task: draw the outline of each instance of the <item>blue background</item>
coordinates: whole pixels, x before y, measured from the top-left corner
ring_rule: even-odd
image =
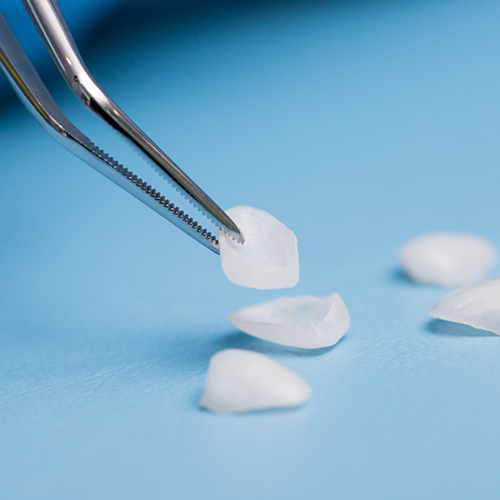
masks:
[[[224,208],[244,203],[269,211],[297,232],[302,276],[296,289],[281,291],[258,291],[235,287],[222,275],[219,259],[55,144],[15,99],[4,93],[0,113],[0,256],[0,498],[5,499],[343,499],[498,499],[500,447],[500,338],[490,334],[429,319],[428,309],[448,291],[413,285],[398,271],[398,249],[409,237],[435,229],[478,233],[500,245],[499,215],[500,4],[494,0],[386,1],[362,2],[250,2],[122,11],[110,17],[107,34],[98,30],[80,48],[96,80],[128,114]],[[197,408],[210,355],[228,346],[264,352],[303,376],[313,387],[312,400],[301,409],[230,416],[213,415]],[[227,315],[235,309],[283,295],[326,294],[339,291],[350,311],[353,325],[344,339],[333,348],[310,353],[289,349],[247,337],[227,323]],[[141,161],[75,100],[56,73],[47,70],[47,83],[64,112],[95,141],[131,168],[141,170]]]

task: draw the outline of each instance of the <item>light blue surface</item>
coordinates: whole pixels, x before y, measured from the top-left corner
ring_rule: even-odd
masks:
[[[297,232],[301,261],[301,280],[294,290],[264,292],[240,288],[226,281],[217,258],[53,143],[22,107],[14,102],[0,111],[1,208],[0,423],[0,496],[2,500],[117,499],[404,499],[498,499],[500,347],[499,337],[428,320],[428,310],[447,291],[412,285],[397,272],[398,247],[413,235],[437,229],[479,233],[500,245],[500,182],[498,124],[500,101],[500,4],[492,0],[462,1],[298,3],[219,8],[190,16],[144,18],[133,33],[124,25],[83,52],[89,67],[109,94],[224,208],[246,203],[269,211]],[[311,402],[299,410],[219,417],[197,409],[210,355],[227,346],[262,351],[302,375],[314,387]],[[238,333],[225,318],[238,308],[282,295],[326,294],[339,291],[352,315],[352,329],[335,348],[317,353],[288,350]],[[97,124],[57,80],[51,87],[64,111],[100,145],[134,168],[138,161],[103,125]]]

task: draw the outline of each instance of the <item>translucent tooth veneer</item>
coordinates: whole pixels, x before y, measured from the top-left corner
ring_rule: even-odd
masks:
[[[290,229],[267,212],[246,206],[239,206],[225,211],[239,228],[245,239],[244,244],[239,244],[222,230],[218,231],[222,269],[230,281],[241,286],[259,289],[291,288],[297,284],[299,277],[299,261],[296,236]]]
[[[401,263],[406,274],[416,282],[445,286],[449,286],[461,284],[479,277],[493,267],[497,260],[498,254],[496,247],[484,238],[473,235],[454,233],[428,233],[413,239],[404,245],[401,251]]]
[[[210,359],[206,382],[205,390],[199,403],[201,407],[213,412],[222,413],[236,413],[274,408],[282,408],[300,406],[308,400],[311,394],[311,388],[300,376],[263,354],[251,351],[238,349],[226,349],[217,353]]]
[[[431,309],[430,314],[434,318],[463,324],[471,326],[475,328],[490,331],[500,336],[500,277],[490,279],[481,281],[459,289],[448,295],[440,301]]]
[[[244,308],[229,315],[229,321],[245,333],[262,339],[284,345],[309,349],[328,347],[336,344],[349,328],[350,324],[350,316],[346,306],[339,294],[335,293],[325,297],[318,297],[310,295],[280,298],[264,303]]]

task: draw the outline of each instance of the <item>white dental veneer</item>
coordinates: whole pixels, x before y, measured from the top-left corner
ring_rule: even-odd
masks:
[[[220,413],[233,413],[267,409],[299,406],[303,404],[309,399],[311,392],[310,386],[299,376],[265,355],[256,352],[238,349],[226,349],[213,355],[209,364],[205,390],[200,401],[200,406],[210,411]]]
[[[268,302],[244,308],[229,315],[229,321],[245,333],[256,337],[283,345],[311,349],[327,347],[336,344],[347,331],[350,325],[350,317],[344,302],[338,294],[334,294],[324,297],[317,297],[309,295],[294,297],[281,298]]]
[[[407,275],[417,282],[445,286],[457,285],[477,278],[487,271],[496,263],[498,255],[496,247],[485,239],[474,235],[454,233],[429,233],[415,238],[404,245],[401,251],[401,260],[402,266]]]
[[[475,328],[490,331],[500,336],[500,277],[481,281],[457,290],[448,295],[434,306],[430,311],[430,315],[435,318],[453,322],[460,323],[471,326]]]
[[[239,244],[219,228],[218,235],[222,268],[229,280],[240,286],[262,289],[290,288],[297,284],[299,277],[299,262],[296,236],[291,230],[267,212],[246,206],[240,206],[227,210],[228,215],[236,224],[245,238],[245,244]]]

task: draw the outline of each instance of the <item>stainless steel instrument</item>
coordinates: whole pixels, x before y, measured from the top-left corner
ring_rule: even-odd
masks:
[[[149,184],[109,156],[69,121],[57,106],[0,12],[0,66],[21,101],[50,136],[72,153],[200,243],[214,252],[219,253],[218,239],[191,217]],[[218,205],[199,187],[150,139],[138,127],[102,90],[93,79],[83,61],[62,15],[56,0],[22,0],[66,82],[82,103],[101,118],[136,148],[154,169],[210,220],[240,243],[244,242],[243,236],[236,225]]]

